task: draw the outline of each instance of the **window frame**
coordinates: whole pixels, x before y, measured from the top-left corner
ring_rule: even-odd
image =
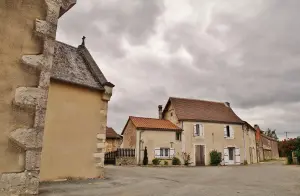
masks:
[[[199,123],[195,123],[194,126],[194,134],[193,132],[194,137],[204,137],[204,125],[202,123],[198,122]],[[197,132],[197,126],[198,128],[198,135]],[[196,128],[196,132],[195,130]]]
[[[176,132],[175,133],[175,137],[176,141],[181,141],[182,139],[182,133],[178,131]]]

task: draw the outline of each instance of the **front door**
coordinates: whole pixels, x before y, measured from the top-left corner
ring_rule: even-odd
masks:
[[[196,145],[195,147],[196,149],[195,154],[196,162],[196,166],[204,166],[205,164],[205,146],[203,145]]]
[[[228,151],[229,157],[228,165],[229,163],[230,165],[235,163],[235,155],[234,151],[235,153],[235,148],[233,147],[229,147],[228,149],[229,153]]]

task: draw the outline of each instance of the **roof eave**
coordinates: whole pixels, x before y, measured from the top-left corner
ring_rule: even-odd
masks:
[[[177,119],[180,121],[185,121],[198,122],[196,121],[205,122],[217,123],[230,124],[237,124],[241,125],[245,123],[244,122],[240,122],[224,121],[209,120],[199,119],[187,119],[181,118],[183,119]]]

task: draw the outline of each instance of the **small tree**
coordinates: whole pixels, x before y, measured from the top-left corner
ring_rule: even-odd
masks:
[[[143,165],[148,165],[148,157],[147,148],[146,146],[144,152]]]
[[[189,166],[191,164],[190,160],[191,160],[190,154],[185,152],[184,153],[183,151],[182,156],[184,163],[185,166]]]
[[[214,166],[216,166],[220,164],[222,160],[222,154],[216,150],[212,150],[210,153],[210,160],[211,160],[210,164]]]
[[[159,165],[161,161],[160,159],[156,158],[155,157],[152,161],[153,165]]]

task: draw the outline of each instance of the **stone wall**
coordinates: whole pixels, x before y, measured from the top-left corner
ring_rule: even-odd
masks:
[[[120,148],[122,141],[122,139],[110,138],[106,138],[105,147],[105,152],[109,152],[116,151],[118,147],[119,148]]]
[[[4,96],[0,101],[0,111],[1,127],[3,131],[0,138],[2,139],[0,146],[3,157],[11,162],[3,164],[0,179],[0,192],[9,195],[38,194],[39,176],[39,168],[43,137],[48,91],[50,80],[58,18],[71,7],[75,4],[76,0],[41,0],[37,1],[27,0],[6,0],[0,2],[0,21],[1,19],[0,36],[1,41],[0,56],[1,61],[0,71],[1,77],[0,89]],[[16,151],[12,145],[8,151],[3,154],[3,149],[7,149],[12,143],[18,147]],[[24,158],[22,155],[24,151]]]
[[[115,165],[119,166],[124,165],[136,165],[136,158],[134,157],[116,157],[116,161]]]
[[[122,147],[125,148],[135,148],[136,146],[136,129],[131,120],[129,120],[127,126],[123,129],[125,129],[123,135],[123,140]]]

